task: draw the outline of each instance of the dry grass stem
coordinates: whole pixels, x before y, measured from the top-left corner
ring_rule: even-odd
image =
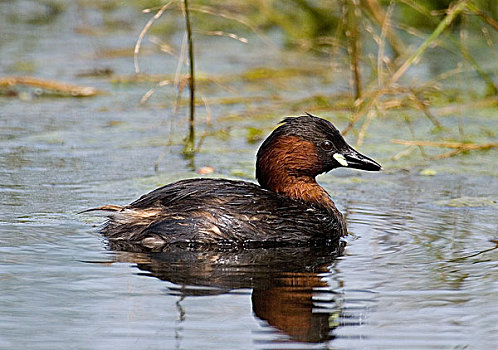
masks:
[[[53,80],[41,79],[29,76],[13,76],[9,77],[0,78],[0,88],[7,88],[19,85],[29,86],[42,89],[47,91],[74,97],[88,97],[101,94],[104,92],[92,87],[74,85],[63,82]]]
[[[254,26],[242,17],[233,15],[225,12],[222,12],[218,9],[208,6],[190,6],[190,10],[224,18],[235,21],[245,26],[251,30],[254,34],[269,46],[276,47],[276,46],[267,36],[263,34]]]
[[[383,17],[382,23],[381,34],[378,44],[377,70],[378,86],[380,88],[382,87],[383,77],[384,56],[385,44],[385,39],[386,35],[390,30],[391,22],[391,18],[394,7],[394,3],[392,0],[389,5],[388,9],[386,13]],[[380,8],[377,0],[370,0],[367,2],[371,7],[374,3]],[[369,4],[372,3],[372,5]]]
[[[149,41],[158,47],[160,51],[165,53],[174,57],[178,57],[176,54],[175,50],[170,44],[166,43],[161,40],[156,36],[150,36]]]
[[[418,147],[411,145],[406,148],[392,157],[391,160],[396,161],[403,157],[407,156],[413,152]]]
[[[498,106],[498,96],[493,96],[491,97],[465,104],[458,103],[442,107],[437,108],[436,111],[439,116],[451,115],[465,110],[483,108]]]
[[[484,27],[482,27],[481,30],[482,33],[485,38],[487,44],[491,49],[491,53],[496,61],[498,61],[498,58],[497,51],[494,44],[489,31],[488,28]]]
[[[179,57],[175,73],[174,82],[174,88],[176,92],[175,102],[175,107],[173,111],[173,116],[177,116],[180,107],[181,95],[185,86],[186,81],[182,78],[181,73],[185,60],[187,48],[187,35],[185,32],[182,42],[180,53],[180,57]]]
[[[439,24],[431,35],[419,47],[399,68],[394,74],[389,81],[388,86],[397,82],[410,66],[414,64],[427,49],[442,33],[465,8],[469,0],[459,0],[453,7],[449,8],[446,16]]]
[[[468,4],[468,8],[470,11],[483,18],[485,22],[489,24],[490,26],[496,30],[498,30],[498,22],[486,13],[477,7],[474,3],[471,2]]]
[[[430,141],[408,140],[404,140],[394,139],[390,142],[397,144],[409,145],[420,146],[426,146],[442,148],[451,148],[464,150],[483,150],[498,147],[498,142],[487,143],[483,144],[470,143],[456,142],[444,142]]]
[[[194,32],[198,33],[211,36],[218,36],[227,37],[236,40],[245,44],[248,43],[248,39],[243,37],[241,37],[233,33],[229,33],[221,31],[196,31]]]
[[[148,90],[142,97],[140,101],[140,104],[145,104],[148,100],[155,92],[155,91],[158,87],[162,87],[174,83],[170,80],[164,80],[157,83],[155,87]]]
[[[429,159],[433,160],[437,160],[449,158],[460,154],[466,151],[465,149],[458,149],[451,151],[437,155],[438,156],[429,157]]]
[[[425,102],[421,100],[413,90],[409,93],[409,98],[414,102],[416,107],[422,111],[426,116],[434,125],[435,127],[440,129],[442,127],[438,120],[435,117],[430,111],[428,107]]]
[[[186,144],[184,149],[184,153],[188,154],[192,154],[195,150],[195,144],[194,146],[195,138],[195,70],[194,51],[193,46],[192,29],[190,19],[190,11],[188,3],[188,0],[183,0],[183,5],[182,10],[184,13],[186,24],[189,63],[190,73],[188,79],[189,89],[190,93],[189,108],[189,132]]]
[[[366,4],[368,8],[374,17],[377,23],[382,27],[382,31],[384,32],[383,36],[387,38],[391,46],[395,52],[398,56],[402,55],[406,49],[402,41],[391,28],[390,18],[394,7],[394,1],[391,1],[388,8],[387,13],[383,11],[379,0],[366,0]]]
[[[367,132],[369,126],[371,122],[377,115],[377,109],[371,109],[367,114],[367,116],[365,122],[363,123],[358,135],[357,139],[356,144],[357,147],[362,145]]]
[[[481,144],[470,143],[452,142],[435,142],[431,141],[405,140],[391,140],[392,143],[408,145],[412,147],[418,146],[419,147],[425,146],[443,148],[450,148],[455,149],[435,156],[429,157],[429,159],[434,160],[449,158],[460,154],[467,151],[478,150],[485,150],[498,147],[498,142],[489,143]],[[396,160],[407,154],[407,150],[404,150],[393,157],[393,160]]]
[[[212,116],[210,105],[207,99],[204,95],[201,95],[201,98],[206,110],[206,124],[209,125],[211,124]]]
[[[469,0],[460,0],[452,7],[448,11],[447,15],[439,24],[434,31],[418,48],[412,55],[405,60],[405,61],[392,76],[388,83],[387,82],[383,88],[373,92],[364,100],[366,101],[363,105],[352,117],[350,122],[346,128],[342,131],[342,135],[346,135],[374,104],[385,91],[395,84],[408,69],[412,65],[416,62],[427,49],[442,33],[453,21],[459,13],[463,11]]]
[[[154,164],[154,171],[157,172],[158,170],[159,165],[162,161],[164,157],[168,151],[168,150],[166,147],[161,153],[157,159]]]
[[[361,13],[361,9],[358,0],[346,1],[346,14],[345,19],[347,20],[346,31],[346,35],[348,46],[348,51],[350,58],[350,68],[352,76],[352,82],[354,93],[354,100],[358,100],[362,94],[362,90],[360,72],[361,38],[359,28],[359,18]]]
[[[134,63],[135,71],[137,74],[140,72],[138,60],[138,56],[143,39],[146,34],[149,30],[152,25],[156,20],[162,16],[162,15],[171,4],[177,0],[171,0],[161,7],[159,9],[156,13],[146,24],[140,33],[134,48]]]

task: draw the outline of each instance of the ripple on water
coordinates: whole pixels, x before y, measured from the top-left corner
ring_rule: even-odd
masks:
[[[355,234],[346,250],[346,256],[338,261],[336,277],[348,287],[342,290],[345,305],[353,305],[353,319],[362,320],[353,327],[337,327],[334,346],[350,348],[423,348],[427,349],[465,347],[471,344],[480,348],[492,348],[498,339],[495,327],[490,325],[497,324],[498,318],[494,308],[488,308],[491,300],[498,302],[498,254],[495,243],[490,242],[496,235],[494,214],[486,209],[458,210],[437,209],[423,205],[412,205],[408,214],[403,203],[396,207],[386,204],[383,199],[375,201],[375,207],[371,201],[353,202],[348,209],[349,230]],[[475,339],[474,334],[480,334],[480,339]]]

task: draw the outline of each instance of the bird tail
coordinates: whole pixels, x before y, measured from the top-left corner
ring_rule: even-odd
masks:
[[[110,204],[112,205],[106,205],[99,207],[87,209],[80,212],[77,213],[80,214],[93,211],[119,211],[123,209],[123,207],[122,206],[114,205]]]

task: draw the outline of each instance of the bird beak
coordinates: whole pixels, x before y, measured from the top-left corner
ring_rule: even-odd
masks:
[[[372,159],[363,155],[352,148],[349,147],[347,150],[340,153],[335,153],[333,156],[336,161],[344,167],[348,167],[369,171],[377,171],[381,170],[382,166]]]

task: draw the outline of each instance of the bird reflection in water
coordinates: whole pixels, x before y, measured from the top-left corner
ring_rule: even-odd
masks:
[[[341,304],[340,295],[334,292],[325,279],[331,276],[330,268],[343,251],[344,245],[314,247],[281,247],[254,249],[207,249],[203,248],[167,247],[166,251],[140,254],[125,252],[118,246],[117,260],[135,263],[144,275],[152,276],[172,283],[179,287],[170,288],[171,293],[182,297],[223,294],[237,289],[252,288],[252,309],[257,317],[288,336],[290,341],[319,343],[332,339],[333,329],[338,326],[338,319],[341,313]]]

